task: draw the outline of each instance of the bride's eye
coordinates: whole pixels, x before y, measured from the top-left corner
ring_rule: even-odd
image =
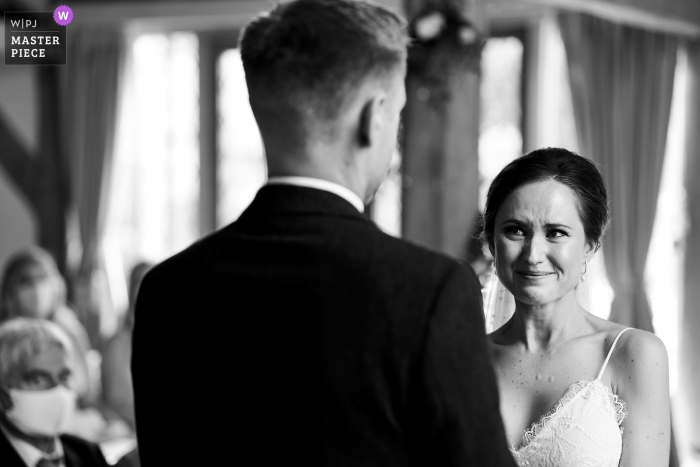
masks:
[[[508,226],[503,229],[503,231],[507,236],[512,237],[517,237],[524,236],[524,232],[523,231],[520,227],[514,226]]]
[[[556,229],[549,232],[548,235],[549,238],[559,238],[563,237],[568,236],[567,233],[562,230]]]

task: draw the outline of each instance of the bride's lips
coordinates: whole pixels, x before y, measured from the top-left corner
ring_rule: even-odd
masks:
[[[553,274],[552,272],[540,271],[516,271],[519,275],[525,279],[533,281],[537,281],[542,280]]]

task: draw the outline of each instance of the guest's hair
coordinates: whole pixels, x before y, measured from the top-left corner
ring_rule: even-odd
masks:
[[[577,207],[587,240],[598,247],[610,220],[607,191],[602,177],[596,166],[589,160],[565,149],[559,148],[543,148],[531,152],[513,161],[504,168],[492,182],[488,191],[486,205],[483,216],[483,224],[482,239],[493,248],[494,223],[498,211],[505,199],[517,188],[530,183],[549,180],[554,180],[565,185],[574,192],[578,201]]]
[[[73,351],[70,339],[60,327],[48,320],[21,318],[15,318],[0,325],[0,383],[7,387],[13,387],[18,383],[21,376],[20,371],[27,367],[29,359],[52,347],[57,347],[69,353]]]
[[[55,261],[50,253],[38,247],[31,247],[20,251],[11,256],[6,263],[3,273],[0,288],[0,322],[20,316],[20,311],[14,297],[14,292],[22,279],[24,273],[30,266],[40,266],[46,273],[52,285],[54,293],[54,310],[66,302],[66,287],[65,282],[56,265]]]
[[[363,83],[370,77],[382,78],[405,66],[407,38],[401,18],[385,8],[366,2],[354,0],[296,0],[278,5],[270,11],[252,20],[243,30],[240,40],[240,48],[252,109],[260,125],[260,116],[280,122],[302,135],[321,124],[325,125],[323,134],[327,134],[330,127]]]

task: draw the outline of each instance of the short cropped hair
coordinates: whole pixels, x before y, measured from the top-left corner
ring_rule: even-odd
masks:
[[[252,20],[243,30],[240,40],[240,48],[252,109],[257,118],[262,114],[284,119],[288,123],[313,124],[332,121],[339,116],[344,106],[367,78],[375,76],[381,78],[398,69],[405,67],[407,39],[403,19],[381,6],[359,0],[296,0],[278,5],[270,11]]]
[[[493,181],[488,191],[486,205],[483,216],[483,224],[482,239],[493,248],[494,223],[498,210],[507,197],[519,187],[530,183],[549,180],[560,182],[572,190],[577,199],[577,207],[587,240],[598,247],[610,221],[609,201],[604,180],[594,163],[587,159],[563,148],[543,148],[531,152],[513,161],[504,168]]]
[[[27,366],[29,360],[49,348],[56,347],[69,353],[73,351],[70,339],[62,329],[55,324],[47,320],[22,318],[15,318],[0,325],[0,384],[10,388],[17,385],[21,377],[21,373]]]

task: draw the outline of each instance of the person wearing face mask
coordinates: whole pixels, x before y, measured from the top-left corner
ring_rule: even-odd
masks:
[[[101,467],[108,465],[98,446],[81,438],[63,433],[71,419],[77,395],[71,384],[72,377],[71,364],[72,345],[70,339],[57,325],[45,320],[17,318],[0,324],[0,465],[7,467]]]
[[[64,280],[57,268],[54,260],[48,252],[38,247],[32,247],[15,253],[7,262],[3,272],[0,288],[0,323],[16,317],[47,319],[55,323],[66,332],[77,350],[74,355],[75,385],[80,401],[94,400],[94,388],[91,388],[89,375],[85,357],[91,346],[85,328],[78,320],[74,312],[66,303],[66,289]]]

